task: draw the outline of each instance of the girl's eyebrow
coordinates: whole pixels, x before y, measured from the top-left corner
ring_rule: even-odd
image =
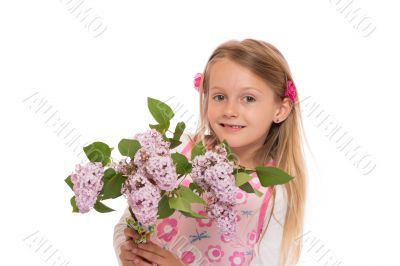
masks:
[[[262,94],[262,91],[254,87],[245,87],[240,90],[243,91],[252,90],[257,91],[257,92]],[[219,90],[226,91],[222,88],[217,86],[215,86],[211,88],[210,91],[213,90]]]

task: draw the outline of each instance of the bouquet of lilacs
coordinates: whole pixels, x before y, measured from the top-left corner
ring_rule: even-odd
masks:
[[[171,216],[176,210],[188,217],[204,219],[214,219],[221,232],[228,238],[233,237],[236,231],[235,195],[238,189],[261,196],[261,192],[253,188],[249,183],[252,171],[236,165],[235,157],[226,141],[209,150],[200,142],[193,147],[189,161],[182,153],[171,151],[183,143],[179,141],[185,128],[185,122],[178,122],[173,133],[169,130],[170,122],[175,114],[168,105],[156,99],[148,98],[148,107],[152,115],[159,124],[150,125],[150,130],[137,134],[131,139],[122,139],[118,145],[118,149],[123,158],[119,160],[113,160],[111,156],[112,148],[102,142],[95,142],[83,148],[89,162],[76,165],[74,172],[64,180],[68,184],[75,194],[70,201],[74,212],[87,213],[93,208],[97,211],[103,213],[113,211],[110,207],[106,206],[103,201],[124,195],[127,200],[131,217],[126,221],[128,226],[136,230],[140,237],[134,240],[137,243],[145,242],[148,236],[153,233],[157,219],[161,219]],[[293,178],[276,167],[270,167],[258,166],[256,172],[261,184],[265,187],[288,182]],[[192,204],[203,204],[207,217],[192,210]],[[193,181],[188,187],[182,185],[182,181],[190,175]],[[168,138],[166,132],[174,134]]]

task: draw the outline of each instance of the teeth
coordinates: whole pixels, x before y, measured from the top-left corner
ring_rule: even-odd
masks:
[[[223,125],[226,126],[234,128],[242,128],[242,126],[232,125]]]

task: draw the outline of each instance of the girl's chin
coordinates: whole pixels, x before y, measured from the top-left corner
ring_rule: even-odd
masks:
[[[218,136],[219,141],[221,142],[225,140],[227,141],[229,146],[232,148],[238,148],[240,147],[240,143],[236,140],[234,136],[224,135],[220,135],[222,136]]]

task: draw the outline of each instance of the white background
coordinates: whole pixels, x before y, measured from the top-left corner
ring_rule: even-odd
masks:
[[[79,139],[80,146],[98,140],[116,147],[119,140],[144,130],[153,122],[146,106],[146,96],[164,100],[170,99],[183,106],[173,122],[184,120],[192,131],[197,123],[198,95],[192,85],[194,74],[201,71],[213,49],[222,42],[231,39],[253,38],[268,41],[279,48],[290,64],[301,100],[309,97],[347,133],[377,167],[365,176],[325,134],[314,116],[303,116],[308,143],[306,157],[309,173],[309,185],[303,259],[309,265],[356,265],[398,265],[399,215],[397,152],[399,145],[399,91],[398,72],[399,68],[398,9],[393,1],[260,1],[86,1],[82,5],[105,31],[96,38],[93,24],[90,29],[70,9],[76,1],[10,1],[0,3],[0,19],[1,159],[2,165],[0,181],[1,209],[0,241],[2,265],[61,265],[62,260],[69,261],[69,265],[116,265],[112,241],[113,228],[125,207],[125,201],[121,198],[108,203],[118,211],[107,214],[72,214],[69,202],[72,193],[63,181],[83,157],[66,144],[70,139],[54,132],[65,122]],[[359,9],[361,16],[353,21],[337,8],[349,2],[349,10]],[[369,24],[376,29],[369,36],[361,29]],[[48,105],[37,111],[40,99]],[[364,24],[354,28],[363,16]]]

